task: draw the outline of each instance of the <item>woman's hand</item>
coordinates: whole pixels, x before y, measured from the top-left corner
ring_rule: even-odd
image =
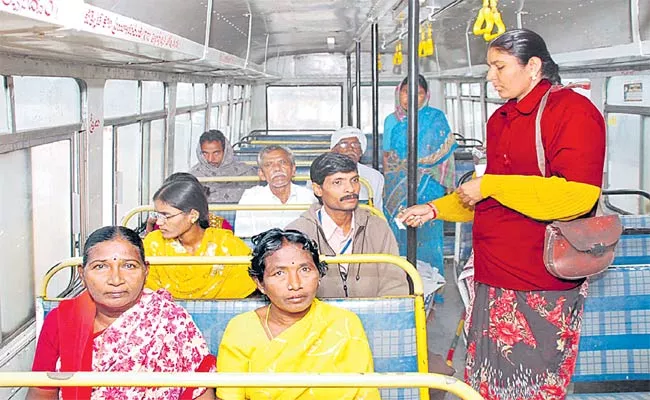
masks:
[[[438,215],[438,211],[432,203],[423,204],[415,205],[406,209],[402,210],[396,217],[405,224],[412,227],[418,227],[430,220],[434,219],[434,217]]]
[[[482,177],[478,177],[471,180],[463,184],[456,189],[456,194],[457,193],[461,201],[466,205],[472,207],[485,198],[481,195],[481,181]]]

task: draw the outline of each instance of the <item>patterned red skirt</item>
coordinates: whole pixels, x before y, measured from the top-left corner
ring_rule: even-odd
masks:
[[[579,287],[566,291],[519,291],[496,288],[480,283],[475,283],[475,297],[469,329],[465,380],[486,399],[513,400],[540,400],[563,399],[575,367],[584,302],[588,286],[587,281]]]

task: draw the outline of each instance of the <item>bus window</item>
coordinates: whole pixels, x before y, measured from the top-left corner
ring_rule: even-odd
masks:
[[[163,82],[146,81],[142,81],[142,113],[160,111],[164,110],[165,106],[164,102],[165,98],[165,90]]]
[[[161,186],[164,174],[165,132],[165,121],[161,119],[151,121],[151,122],[145,125],[149,132],[149,180],[148,184],[149,190],[142,202],[142,204],[148,204],[152,203],[153,195],[157,189]]]
[[[379,123],[379,133],[383,133],[383,124],[386,117],[395,111],[395,85],[385,86],[383,85],[378,87],[379,91],[378,117]],[[368,86],[361,86],[361,130],[365,133],[372,133],[372,87]],[[356,99],[353,95],[353,100],[352,109],[356,111]],[[356,127],[356,112],[353,110],[353,123]]]
[[[104,89],[104,119],[135,115],[139,114],[140,108],[138,103],[139,99],[138,90],[138,81],[124,80],[107,80]]]
[[[75,80],[71,78],[34,77],[13,77],[16,110],[15,117],[17,131],[22,131],[77,123],[81,122],[81,113],[80,90],[79,86]]]
[[[267,91],[267,125],[270,130],[290,130],[294,129],[327,130],[334,130],[342,127],[342,86],[268,86]]]
[[[6,80],[7,78],[0,76],[0,135],[12,132],[11,131],[11,125],[9,115],[9,92],[7,88],[7,84]]]
[[[116,195],[115,201],[118,220],[131,209],[140,205],[141,171],[142,162],[141,158],[142,140],[139,123],[117,127],[115,138],[116,142]],[[129,227],[133,228],[137,226],[137,219],[132,219]]]

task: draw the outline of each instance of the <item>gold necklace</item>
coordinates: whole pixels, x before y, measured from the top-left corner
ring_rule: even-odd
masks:
[[[271,306],[273,304],[269,304],[267,308],[267,311],[265,319],[265,328],[268,335],[271,340],[275,339],[274,338],[274,336],[271,331],[269,325],[268,320],[269,322],[269,318]]]

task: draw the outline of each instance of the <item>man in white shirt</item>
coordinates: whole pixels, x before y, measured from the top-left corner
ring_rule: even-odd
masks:
[[[373,192],[373,199],[374,207],[383,211],[383,199],[384,177],[380,172],[359,162],[367,147],[367,139],[360,129],[348,126],[339,129],[332,134],[330,146],[331,151],[337,153],[345,155],[351,158],[357,165],[359,176],[365,179],[369,182]],[[362,184],[359,200],[368,200],[368,190]]]
[[[262,181],[266,181],[267,185],[259,185],[244,191],[239,204],[269,205],[282,204],[310,204],[316,202],[313,192],[306,187],[294,184],[291,180],[296,171],[295,159],[291,150],[283,146],[272,145],[264,148],[258,155],[258,175]],[[250,237],[272,228],[282,228],[302,214],[301,210],[289,211],[249,211],[241,210],[236,212],[235,229],[235,234],[240,237]]]

